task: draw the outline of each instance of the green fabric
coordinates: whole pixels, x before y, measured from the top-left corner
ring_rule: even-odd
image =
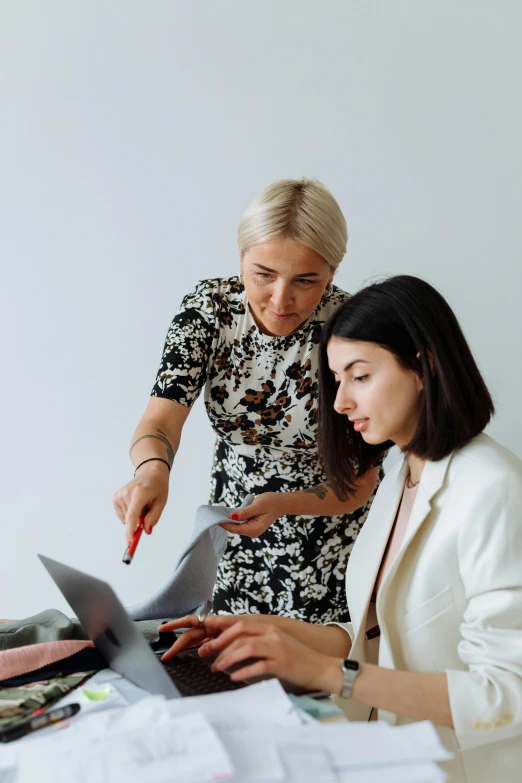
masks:
[[[19,721],[28,717],[37,710],[49,707],[69,692],[83,683],[89,677],[93,675],[94,671],[79,672],[65,677],[58,677],[43,681],[30,683],[22,686],[7,688],[0,688],[0,728],[8,725],[12,725]]]
[[[83,628],[77,619],[71,619],[61,612],[54,609],[49,609],[27,618],[7,623],[0,623],[0,651],[11,649],[32,644],[65,640],[84,640],[88,639]]]
[[[88,640],[88,636],[77,618],[69,618],[59,610],[48,609],[30,617],[7,623],[0,623],[0,651],[37,643],[50,642],[62,640]],[[158,621],[141,621],[134,623],[149,642],[159,639],[158,628]]]

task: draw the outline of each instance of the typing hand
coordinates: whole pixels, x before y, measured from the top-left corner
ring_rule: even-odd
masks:
[[[207,615],[202,626],[197,615],[190,615],[162,624],[158,629],[160,633],[169,632],[183,629],[184,633],[179,637],[168,651],[163,654],[161,661],[167,661],[186,649],[197,647],[201,648],[199,654],[203,656],[210,654],[202,649],[203,645],[218,637],[227,629],[241,621],[246,624],[266,624],[270,619],[268,615]]]
[[[270,616],[239,616],[217,636],[202,642],[199,652],[200,656],[217,656],[212,665],[212,671],[231,671],[230,678],[235,681],[264,677],[271,674],[284,681],[307,689],[338,693],[341,689],[342,683],[341,660],[318,652],[296,640],[270,623]],[[230,618],[208,618],[212,619],[232,619]]]

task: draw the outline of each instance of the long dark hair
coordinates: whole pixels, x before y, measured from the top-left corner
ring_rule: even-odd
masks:
[[[356,488],[358,479],[376,465],[392,442],[375,445],[365,443],[360,433],[356,433],[346,416],[338,414],[333,407],[336,394],[336,384],[328,365],[327,346],[331,337],[376,343],[392,353],[403,367],[414,371],[423,379],[423,388],[419,418],[414,435],[404,450],[426,460],[437,461],[464,445],[484,429],[494,412],[493,402],[454,313],[444,298],[428,283],[415,276],[396,276],[364,288],[338,308],[325,325],[321,336],[319,374],[319,449],[330,485],[341,500]],[[430,354],[433,361],[433,370],[430,363]]]

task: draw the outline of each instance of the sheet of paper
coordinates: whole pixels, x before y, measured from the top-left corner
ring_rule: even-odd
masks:
[[[16,774],[16,768],[17,757],[15,749],[12,747],[12,743],[8,744],[0,744],[0,783],[14,783]]]
[[[205,714],[211,723],[218,731],[256,726],[299,726],[303,722],[300,712],[290,700],[277,679],[270,679],[242,689],[216,694],[191,697],[167,701],[170,715],[183,715],[192,712],[200,712]]]
[[[278,746],[300,744],[304,746],[308,744],[316,744],[320,740],[321,745],[330,751],[337,770],[349,769],[355,766],[372,766],[399,763],[445,760],[451,757],[441,743],[433,725],[427,722],[411,724],[399,727],[393,727],[381,721],[371,723],[355,722],[320,724],[300,728],[280,727],[277,733],[277,742]]]
[[[350,783],[414,783],[438,783],[446,778],[433,760],[448,757],[430,723],[421,726],[421,730],[399,731],[385,723],[347,723],[341,724],[318,724],[299,727],[262,725],[218,730],[236,770],[235,783],[254,783],[262,781],[320,781],[318,770],[322,768],[325,781],[332,780]],[[394,747],[396,736],[402,751],[398,754]],[[423,751],[408,742],[408,736],[411,743],[418,742]],[[423,761],[414,760],[419,755],[425,756]],[[310,770],[315,770],[313,777]]]
[[[445,783],[447,776],[434,762],[425,762],[420,764],[415,763],[368,768],[339,772],[336,783]]]
[[[87,718],[75,731],[72,727],[41,742],[34,742],[21,749],[18,760],[18,775],[15,783],[68,783],[122,783],[142,783],[145,779],[159,783],[170,783],[174,778],[189,783],[231,779],[234,769],[223,744],[203,714],[191,714],[174,718],[167,713],[165,700],[151,704],[145,706],[143,701],[124,710],[98,713]]]
[[[325,781],[332,780],[350,783],[405,783],[414,782],[438,783],[446,778],[434,761],[446,759],[450,756],[442,746],[432,725],[428,723],[395,728],[386,723],[347,723],[341,724],[323,724],[292,726],[264,724],[218,729],[236,770],[236,780],[242,783],[264,781],[323,780],[316,777],[321,767]],[[315,769],[314,777],[306,777],[305,772]]]
[[[287,780],[282,762],[274,739],[270,743],[260,742],[255,727],[244,730],[226,731],[219,731],[220,738],[223,742],[235,769],[235,775],[230,783],[261,783]],[[306,778],[300,783],[305,783]]]
[[[329,751],[320,744],[296,745],[288,745],[279,748],[279,753],[285,773],[285,778],[291,783],[301,783],[306,780],[322,783],[338,783],[338,777],[334,762]]]

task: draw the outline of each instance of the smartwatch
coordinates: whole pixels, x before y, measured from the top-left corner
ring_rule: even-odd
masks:
[[[341,668],[343,675],[343,683],[340,695],[343,698],[350,698],[355,680],[359,674],[360,668],[359,663],[355,660],[346,658],[342,663]]]

